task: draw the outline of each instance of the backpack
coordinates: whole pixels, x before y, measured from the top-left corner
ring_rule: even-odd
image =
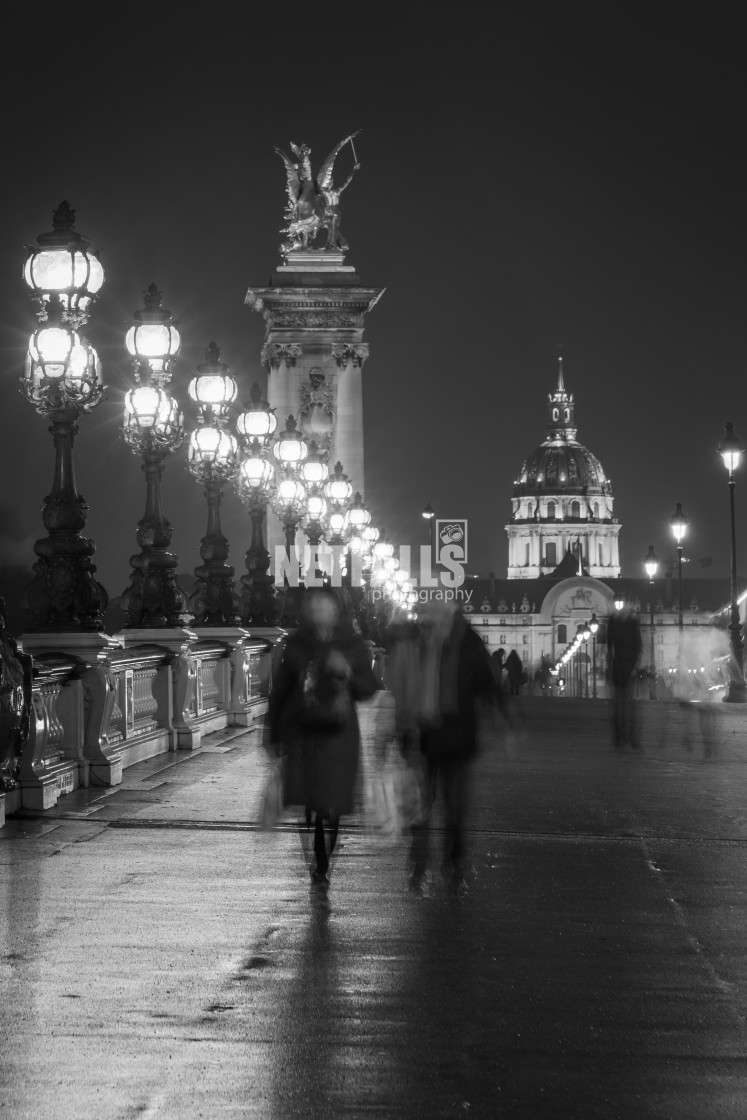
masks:
[[[304,727],[319,730],[339,730],[346,726],[352,703],[347,683],[344,679],[325,671],[316,660],[311,660],[307,666],[302,685],[301,722]]]

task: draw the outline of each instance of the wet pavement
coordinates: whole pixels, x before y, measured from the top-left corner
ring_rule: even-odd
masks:
[[[375,837],[361,814],[344,821],[328,893],[309,886],[310,837],[290,809],[272,834],[257,826],[266,763],[259,729],[212,734],[199,752],[163,755],[126,770],[122,787],[74,792],[49,812],[10,818],[0,834],[1,1003],[0,1115],[19,1120],[221,1120],[225,1118],[490,1118],[740,1120],[747,1115],[747,736],[735,716],[643,706],[643,752],[612,751],[605,703],[526,698],[510,728],[500,723],[487,732],[475,772],[467,892],[454,896],[435,872],[428,898],[408,891],[408,842]],[[374,769],[390,722],[383,693],[364,712],[367,767]]]

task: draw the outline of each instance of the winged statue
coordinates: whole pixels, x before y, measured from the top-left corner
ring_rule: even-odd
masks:
[[[285,255],[294,250],[316,248],[316,239],[323,229],[327,234],[323,249],[346,251],[349,247],[341,232],[340,219],[340,195],[349,186],[359,166],[353,141],[359,130],[342,139],[332,150],[324,161],[316,176],[311,173],[311,149],[305,144],[290,143],[291,155],[279,148],[274,149],[284,162],[286,170],[286,188],[288,199],[285,212],[287,225],[280,231],[287,237],[281,248]],[[352,172],[341,186],[336,186],[333,179],[334,163],[340,152],[350,142],[354,162]]]

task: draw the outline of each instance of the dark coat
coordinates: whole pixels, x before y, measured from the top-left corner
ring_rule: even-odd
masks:
[[[639,663],[642,650],[642,642],[640,626],[637,618],[633,614],[612,615],[608,623],[607,632],[607,648],[608,670],[614,687],[624,687],[629,684]]]
[[[441,660],[441,674],[450,671],[449,666],[456,664],[456,711],[442,713],[440,727],[421,727],[421,749],[432,762],[447,756],[473,757],[477,750],[478,710],[481,702],[500,705],[499,689],[492,670],[489,656],[483,641],[467,621],[457,614],[451,633],[446,641]],[[440,688],[443,694],[445,681]]]
[[[301,628],[287,638],[273,681],[269,702],[271,746],[280,754],[285,756],[284,779],[284,804],[308,806],[323,817],[348,813],[352,810],[360,753],[360,734],[355,701],[371,698],[377,688],[368,646],[355,635],[340,636],[324,644],[311,632]],[[312,662],[319,669],[320,690],[326,698],[345,701],[342,726],[312,726],[304,700],[304,682]],[[336,650],[344,656],[352,670],[348,681],[325,674],[325,659],[330,650]]]

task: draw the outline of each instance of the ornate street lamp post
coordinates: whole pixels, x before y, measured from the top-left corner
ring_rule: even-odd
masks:
[[[195,571],[196,587],[189,601],[195,626],[234,626],[239,622],[238,602],[234,587],[234,568],[228,564],[228,542],[221,530],[220,507],[226,482],[236,477],[238,470],[239,449],[236,437],[226,429],[237,392],[236,384],[225,363],[221,362],[219,347],[212,341],[206,353],[206,361],[197,366],[198,376],[191,381],[188,392],[198,409],[198,426],[191,434],[188,451],[188,468],[194,477],[203,484],[208,507],[208,520],[206,533],[201,542],[200,553],[203,563]]]
[[[588,624],[592,637],[592,696],[595,700],[597,697],[596,653],[596,635],[599,628],[599,623],[595,614],[593,612]]]
[[[250,394],[250,400],[237,420],[237,428],[243,449],[239,473],[236,484],[239,495],[249,511],[251,520],[251,542],[245,558],[247,573],[241,577],[241,621],[244,626],[275,626],[278,614],[273,578],[268,572],[270,558],[264,539],[267,505],[274,486],[275,474],[274,468],[268,457],[268,449],[277,426],[274,411],[262,397],[258,383],[253,384]]]
[[[186,595],[176,582],[177,557],[168,551],[173,529],[163,513],[160,485],[167,457],[182,444],[184,436],[181,412],[168,391],[172,363],[180,348],[180,337],[169,312],[161,307],[161,295],[154,283],[145,291],[145,308],[134,313],[135,322],[128,330],[125,341],[135,369],[136,386],[126,394],[122,435],[131,450],[142,457],[147,486],[145,514],[138,524],[137,539],[141,552],[131,558],[131,580],[120,600],[127,628],[176,628],[182,624],[187,605]]]
[[[734,494],[735,487],[734,471],[738,468],[744,448],[734,434],[732,423],[726,423],[725,432],[718,449],[729,474],[731,547],[731,579],[730,583],[731,605],[731,620],[729,628],[731,641],[732,661],[732,669],[729,684],[723,699],[727,702],[745,702],[746,697],[743,652],[743,639],[737,597],[737,569]]]
[[[25,593],[30,632],[86,632],[103,630],[108,595],[94,577],[94,542],[83,534],[88,506],[77,490],[72,456],[79,416],[94,409],[103,398],[104,388],[98,355],[78,330],[86,323],[94,300],[103,283],[105,274],[96,254],[89,250],[89,241],[74,229],[75,211],[64,201],[53,214],[53,231],[39,236],[36,245],[29,247],[23,275],[37,303],[39,325],[31,337],[21,382],[22,392],[40,414],[50,419],[55,449],[55,465],[52,491],[45,497],[42,518],[49,537],[35,542],[35,575]]]
[[[682,642],[683,618],[682,583],[682,559],[683,547],[682,542],[686,534],[689,523],[683,512],[681,503],[677,502],[670,524],[677,544],[678,562],[678,625],[680,633],[679,640],[680,653]]]
[[[286,427],[278,436],[273,446],[273,453],[277,461],[279,474],[277,484],[271,499],[273,509],[283,525],[288,568],[295,564],[294,580],[290,581],[285,574],[281,624],[296,625],[298,617],[299,596],[291,594],[293,582],[297,583],[300,573],[298,559],[294,558],[297,529],[304,515],[307,495],[306,487],[298,476],[300,466],[306,458],[309,450],[307,442],[297,428],[295,417],[291,415],[287,418]]]
[[[650,662],[649,699],[656,699],[656,675],[654,633],[654,611],[655,607],[654,596],[655,577],[658,569],[658,560],[651,544],[644,560],[644,567],[649,578],[651,590],[650,595]]]
[[[300,464],[299,473],[306,490],[306,496],[301,524],[307,536],[312,553],[311,559],[316,563],[315,557],[323,535],[327,529],[326,521],[328,509],[328,503],[324,493],[324,487],[329,477],[329,470],[324,455],[319,452],[316,442],[312,440],[309,445],[309,452],[305,460]],[[321,574],[315,567],[314,575],[319,578]]]
[[[339,562],[339,578],[342,583],[344,564],[342,553],[347,543],[349,547],[348,535],[349,525],[348,512],[353,492],[353,487],[343,469],[342,463],[338,461],[324,486],[324,494],[329,504],[327,519],[327,541],[336,552],[338,559],[333,561],[334,564]],[[337,569],[333,566],[333,576],[337,577]],[[350,573],[346,571],[346,579]]]

